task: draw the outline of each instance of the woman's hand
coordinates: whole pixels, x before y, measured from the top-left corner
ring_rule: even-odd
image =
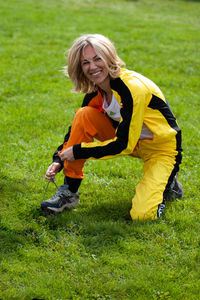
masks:
[[[71,162],[75,160],[73,152],[73,146],[70,147],[64,150],[60,153],[58,153],[59,158],[60,157],[62,161],[66,160]]]
[[[55,177],[59,170],[61,166],[61,164],[56,162],[53,162],[48,168],[46,172],[45,178],[51,181],[54,181],[55,179]]]

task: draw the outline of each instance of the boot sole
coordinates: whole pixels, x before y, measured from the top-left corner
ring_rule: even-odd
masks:
[[[80,205],[80,200],[77,200],[72,203],[67,203],[63,206],[59,208],[54,207],[42,206],[41,205],[41,209],[47,212],[58,213],[62,212],[63,210],[67,210],[74,209],[79,203]]]

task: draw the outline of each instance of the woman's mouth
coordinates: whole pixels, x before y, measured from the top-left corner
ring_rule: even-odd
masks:
[[[97,71],[90,73],[90,76],[94,76],[95,77],[101,74],[102,71],[100,70],[98,71]]]

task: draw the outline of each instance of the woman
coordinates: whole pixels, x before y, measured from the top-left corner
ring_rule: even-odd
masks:
[[[74,43],[68,53],[68,67],[64,69],[74,85],[76,92],[86,93],[82,106],[76,113],[69,131],[66,135],[64,142],[54,153],[53,160],[46,173],[46,179],[53,180],[58,172],[64,167],[65,180],[54,196],[41,204],[42,209],[57,212],[61,212],[65,208],[74,208],[79,202],[78,189],[83,178],[83,169],[86,159],[106,159],[126,155],[141,158],[144,163],[142,181],[136,186],[136,193],[133,199],[130,214],[133,220],[155,219],[163,214],[166,200],[170,198],[183,198],[183,189],[177,179],[177,175],[181,161],[181,132],[165,98],[161,91],[153,82],[136,72],[121,68],[124,64],[117,54],[112,42],[104,36],[97,34],[90,34],[79,37]],[[94,138],[100,141],[94,143]]]

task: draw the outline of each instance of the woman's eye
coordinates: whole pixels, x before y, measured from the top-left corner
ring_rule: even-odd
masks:
[[[85,61],[81,63],[83,64],[81,65],[86,65],[90,62],[87,61]]]
[[[100,61],[101,59],[102,58],[99,57],[95,58],[95,61]]]

